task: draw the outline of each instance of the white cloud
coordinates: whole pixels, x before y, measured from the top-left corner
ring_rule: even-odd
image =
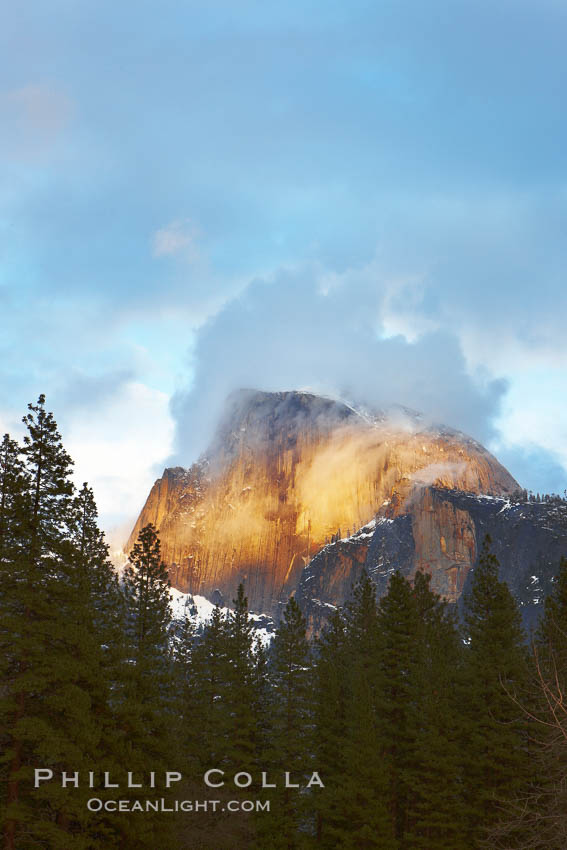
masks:
[[[199,260],[200,254],[197,244],[199,229],[188,219],[173,221],[163,228],[157,230],[152,236],[152,251],[154,257],[171,256],[181,256],[190,262]]]
[[[65,446],[75,462],[75,482],[79,487],[86,480],[93,487],[101,518],[101,525],[112,532],[120,525],[119,533],[126,537],[137,516],[157,475],[156,470],[171,450],[173,434],[173,423],[168,412],[168,395],[138,382],[129,382],[119,396],[111,398],[94,413],[91,409],[78,412],[67,424],[65,436]]]
[[[539,365],[511,376],[509,391],[498,424],[503,436],[503,440],[509,445],[531,448],[537,446],[553,453],[567,471],[567,413],[565,407],[565,399],[567,395],[567,375],[563,368],[553,368],[549,365],[543,366]]]
[[[468,373],[457,337],[447,332],[426,333],[410,343],[402,337],[380,338],[382,300],[388,283],[374,267],[356,270],[351,277],[320,281],[319,269],[308,267],[291,272],[283,270],[269,281],[255,280],[240,297],[224,305],[223,309],[195,334],[193,385],[173,396],[172,409],[177,422],[176,455],[181,463],[189,463],[207,446],[228,393],[235,389],[289,390],[309,386],[316,392],[341,396],[376,409],[397,403],[422,411],[427,418],[460,428],[485,441],[493,435],[492,422],[506,388],[504,381],[485,379],[479,381]],[[403,289],[419,285],[406,281]]]

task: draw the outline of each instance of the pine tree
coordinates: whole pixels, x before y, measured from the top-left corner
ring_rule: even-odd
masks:
[[[457,686],[462,673],[462,647],[454,616],[449,612],[447,604],[430,589],[430,576],[418,571],[415,576],[412,593],[418,615],[417,676],[418,726],[412,761],[409,767],[411,790],[407,829],[404,838],[404,847],[425,850],[466,850],[466,841],[462,822],[463,808],[460,754],[459,747],[461,731],[461,692]]]
[[[567,651],[567,558],[562,556],[552,592],[546,599],[543,617],[539,623],[533,648],[532,665],[532,697],[529,707],[532,733],[530,754],[533,766],[533,776],[528,795],[524,794],[521,807],[522,819],[516,828],[529,835],[538,850],[546,844],[547,850],[559,850],[567,840],[567,790],[565,786],[565,777],[567,770]]]
[[[351,677],[349,708],[346,736],[342,744],[345,772],[335,794],[336,816],[328,832],[336,841],[328,846],[348,850],[395,850],[398,846],[394,833],[393,824],[387,805],[387,775],[384,762],[383,748],[373,696],[369,684],[359,670],[353,670]]]
[[[44,662],[43,671],[50,684],[45,696],[45,708],[49,717],[49,728],[45,727],[45,740],[50,746],[45,751],[56,768],[72,773],[77,770],[83,775],[95,765],[100,769],[111,769],[114,775],[118,766],[118,757],[115,748],[114,714],[112,700],[119,674],[122,627],[120,598],[115,574],[108,558],[108,549],[97,523],[97,511],[92,490],[85,484],[71,502],[67,536],[62,544],[57,580],[52,582],[49,593],[53,615],[48,625],[52,651]],[[90,846],[95,837],[109,847],[115,847],[117,819],[106,815],[94,815],[86,808],[86,800],[93,793],[83,786],[71,793],[56,783],[41,788],[41,795],[57,813],[57,824],[62,835],[47,831],[43,824],[37,835],[49,835],[54,847],[68,848]],[[102,798],[113,792],[101,792]]]
[[[193,654],[196,638],[196,627],[186,606],[182,620],[177,624],[173,634],[173,646],[172,651],[175,670],[175,676],[177,688],[179,723],[179,737],[186,747],[189,741],[187,733],[191,714],[192,694],[194,689]]]
[[[23,453],[30,479],[30,495],[27,527],[28,545],[27,556],[31,570],[41,567],[41,573],[49,575],[50,566],[56,571],[58,551],[68,532],[71,510],[71,498],[73,491],[70,475],[73,462],[63,447],[53,414],[45,411],[45,397],[40,394],[37,405],[28,405],[29,412],[23,419],[28,432],[24,437]]]
[[[169,589],[171,585],[168,577],[167,570],[161,559],[161,549],[158,534],[152,524],[148,524],[142,529],[129,557],[129,564],[124,571],[123,584],[128,613],[127,630],[138,666],[142,666],[155,652],[163,652],[167,649],[168,631],[171,621],[170,598]]]
[[[125,603],[125,628],[128,656],[121,678],[121,698],[116,710],[121,737],[118,743],[124,763],[129,765],[141,775],[146,772],[148,763],[157,774],[178,765],[178,755],[172,735],[175,725],[175,711],[176,707],[174,669],[169,644],[171,619],[170,598],[170,584],[165,566],[162,561],[159,537],[153,525],[149,524],[142,529],[129,557],[129,563],[123,573],[123,588]],[[128,846],[155,848],[157,840],[164,849],[173,845],[172,818],[155,816],[150,819],[124,819],[124,840]],[[164,789],[157,789],[155,793],[164,797]]]
[[[385,747],[381,736],[378,716],[379,704],[378,686],[379,682],[379,640],[375,588],[365,572],[355,587],[345,613],[345,657],[343,666],[346,688],[344,733],[334,743],[340,758],[342,774],[331,777],[331,809],[325,834],[329,837],[323,843],[330,847],[345,848],[380,848],[390,850],[397,847],[392,821],[387,806],[387,773],[385,767]]]
[[[234,608],[228,615],[226,649],[228,664],[226,673],[225,692],[225,703],[228,715],[229,735],[227,736],[225,756],[228,770],[249,771],[253,769],[256,759],[256,731],[258,718],[255,714],[253,636],[253,627],[248,614],[248,606],[243,584],[238,585],[237,598],[233,600]]]
[[[253,697],[253,712],[255,720],[255,730],[254,734],[255,746],[256,769],[262,771],[265,765],[270,743],[271,695],[269,677],[269,652],[260,637],[257,637],[253,649],[252,691]]]
[[[505,805],[489,835],[495,848],[514,846],[513,841],[521,838],[520,846],[535,850],[563,850],[567,841],[567,790],[565,786],[565,777],[567,773],[567,612],[567,559],[562,557],[552,593],[546,598],[543,616],[538,626],[532,648],[530,671],[530,690],[520,704],[528,720],[530,778]]]
[[[229,727],[226,700],[226,687],[228,660],[227,649],[227,636],[228,628],[225,616],[219,606],[215,606],[209,620],[205,626],[201,640],[196,645],[193,652],[192,668],[194,677],[193,696],[193,711],[195,734],[191,751],[201,772],[211,768],[222,769]]]
[[[498,579],[498,561],[490,550],[490,539],[487,535],[472,579],[471,588],[465,599],[465,626],[468,645],[465,660],[467,702],[464,708],[465,721],[463,746],[465,759],[463,773],[466,781],[465,794],[469,817],[469,844],[471,848],[481,846],[483,835],[479,833],[480,824],[488,831],[498,819],[503,803],[513,797],[521,786],[528,770],[526,753],[527,737],[523,714],[516,701],[521,700],[527,672],[524,639],[518,607],[506,584]]]
[[[346,771],[344,750],[341,745],[347,734],[347,708],[350,695],[347,676],[348,662],[345,621],[340,611],[336,609],[330,618],[327,625],[317,640],[315,646],[314,687],[314,730],[316,763],[326,786],[319,791],[314,801],[317,815],[316,835],[319,846],[332,850],[335,840],[331,832],[337,817],[342,817],[344,813],[337,814],[336,795]]]
[[[5,791],[9,788],[12,805],[19,799],[19,787],[16,780],[18,768],[13,760],[18,750],[11,749],[14,745],[20,749],[20,763],[22,742],[17,740],[11,727],[18,714],[24,715],[15,703],[16,678],[22,663],[21,656],[22,648],[19,636],[23,614],[23,607],[20,601],[20,591],[23,576],[19,568],[23,541],[22,523],[25,516],[22,505],[28,486],[25,469],[22,462],[20,446],[6,434],[0,447],[0,676],[0,767],[0,802],[3,822],[8,798]],[[13,842],[17,822],[13,821],[4,827],[8,832],[5,840]]]
[[[567,681],[567,557],[561,557],[559,567],[552,593],[545,599],[543,616],[538,625],[536,633],[536,644],[543,664],[547,656],[562,678]]]
[[[88,486],[75,498],[70,480],[71,460],[63,448],[52,413],[46,413],[43,395],[24,419],[28,431],[21,454],[26,466],[13,465],[19,451],[7,438],[3,441],[3,469],[6,474],[8,457],[12,459],[12,494],[4,486],[3,513],[3,549],[2,568],[4,574],[0,642],[5,665],[0,710],[5,734],[8,793],[3,821],[5,846],[43,846],[72,850],[98,846],[98,839],[110,848],[115,846],[111,823],[86,812],[86,792],[81,788],[70,791],[53,782],[32,791],[32,768],[39,766],[72,773],[111,758],[106,732],[112,725],[111,693],[116,681],[116,665],[109,664],[117,634],[117,587],[104,542],[96,523],[96,506]],[[3,474],[4,485],[11,479]]]
[[[0,579],[2,591],[0,598],[0,613],[3,618],[9,615],[11,605],[17,604],[19,574],[17,569],[24,544],[23,533],[23,524],[25,512],[22,506],[29,487],[25,468],[22,461],[21,448],[6,433],[0,446]],[[10,636],[4,632],[1,637],[4,649],[9,650]],[[0,665],[8,663],[8,656],[1,654]]]
[[[2,576],[2,586],[6,588],[6,583],[11,581],[18,550],[22,543],[22,510],[21,503],[28,486],[26,471],[22,461],[21,450],[17,442],[11,439],[9,434],[5,434],[0,445],[0,568]]]
[[[419,726],[419,618],[411,585],[398,571],[391,576],[387,594],[380,601],[378,611],[379,647],[379,700],[380,734],[384,744],[386,765],[388,770],[389,804],[396,838],[401,841],[406,833],[409,822],[409,805],[413,795],[412,783],[414,777],[415,747]]]
[[[311,677],[310,649],[306,637],[306,622],[293,596],[287,603],[280,626],[277,630],[271,649],[272,717],[272,748],[267,760],[273,776],[288,772],[292,783],[305,784],[311,775],[312,767],[312,730],[310,681]],[[309,814],[313,809],[309,794],[302,794],[295,788],[280,788],[270,791],[271,808],[269,817],[262,817],[258,825],[262,850],[294,850],[305,844],[307,834],[313,831],[314,824],[309,824]]]
[[[125,610],[124,599],[120,589],[118,577],[110,560],[108,546],[98,525],[98,513],[92,489],[85,483],[73,501],[74,521],[69,541],[69,582],[74,591],[72,616],[92,634],[96,643],[96,652],[91,655],[92,666],[98,665],[105,682],[105,703],[112,704],[112,693],[116,688],[116,682],[125,659]]]
[[[108,770],[114,777],[123,769],[116,723],[117,696],[126,662],[126,646],[124,638],[125,620],[124,600],[119,587],[118,577],[109,559],[108,546],[98,525],[98,513],[92,489],[85,483],[73,500],[74,522],[69,540],[68,583],[71,594],[69,609],[65,618],[67,626],[66,634],[70,638],[68,650],[76,660],[78,668],[74,684],[81,684],[89,696],[89,715],[95,729],[90,734],[91,744],[82,759],[82,764],[90,770],[96,764],[99,771]],[[118,839],[122,819],[111,815],[93,815],[90,811],[82,823],[83,832],[97,836],[107,847],[112,847]],[[103,798],[112,796],[113,791],[97,789],[97,795]],[[82,724],[76,724],[75,729],[79,730]],[[83,730],[83,744],[87,740]]]
[[[17,556],[12,560],[2,620],[2,635],[12,638],[5,646],[8,670],[2,711],[6,738],[7,792],[4,826],[5,845],[10,850],[27,835],[34,835],[39,821],[38,807],[30,808],[30,802],[22,790],[22,781],[30,778],[32,762],[39,752],[47,761],[61,758],[56,739],[48,736],[53,728],[46,696],[53,688],[53,671],[45,670],[47,658],[60,659],[59,672],[65,672],[65,657],[59,651],[60,631],[64,628],[54,595],[57,590],[65,558],[64,545],[72,522],[71,499],[73,489],[70,479],[72,461],[63,448],[53,415],[45,410],[45,398],[41,394],[36,405],[28,405],[28,413],[23,420],[27,430],[22,451],[26,471],[19,476],[26,485],[17,498],[17,513],[12,516],[13,527],[17,528],[18,544]],[[13,457],[15,449],[5,441],[3,449]],[[48,742],[52,743],[51,752],[46,752]]]

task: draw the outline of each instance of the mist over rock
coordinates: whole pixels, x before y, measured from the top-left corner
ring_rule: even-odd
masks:
[[[239,583],[244,581],[251,609],[272,613],[305,583],[305,569],[334,540],[347,537],[371,524],[409,515],[432,488],[498,496],[509,495],[520,487],[499,462],[476,441],[448,427],[428,425],[416,412],[399,407],[384,411],[364,411],[337,400],[304,392],[265,392],[242,390],[231,394],[207,452],[187,470],[181,467],[166,469],[151,491],[126,547],[129,551],[143,525],[151,522],[159,529],[163,554],[174,588],[211,598],[216,590],[230,604]],[[459,537],[461,518],[457,511],[438,520],[438,507],[432,503],[423,513],[423,521],[415,526],[413,554],[408,549],[407,557],[421,564],[420,547],[432,547],[434,539]],[[424,564],[432,573],[434,586],[452,598],[461,594],[463,579],[447,570],[445,562]],[[335,575],[327,588],[328,605],[343,602],[344,590],[333,591]],[[356,572],[345,561],[341,588],[349,587]],[[465,535],[462,546],[470,548]]]

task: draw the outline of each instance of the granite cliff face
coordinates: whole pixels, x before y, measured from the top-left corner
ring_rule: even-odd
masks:
[[[455,490],[499,496],[518,491],[518,485],[500,463],[477,442],[452,429],[428,427],[416,414],[399,409],[387,414],[370,415],[333,400],[301,392],[271,393],[240,391],[228,399],[226,413],[206,454],[189,469],[171,468],[154,484],[126,547],[128,552],[142,527],[151,521],[160,531],[163,554],[174,588],[210,597],[217,589],[226,603],[234,597],[239,581],[244,581],[251,608],[272,613],[294,592],[308,605],[307,572],[333,551],[333,569],[321,570],[319,594],[310,596],[324,604],[339,604],[373,549],[375,531],[365,527],[370,522],[398,529],[411,520],[411,540],[401,533],[399,555],[433,572],[435,588],[452,599],[460,594],[478,542],[465,510],[454,502],[439,500],[433,493]],[[351,544],[336,543],[330,551],[330,540],[349,536],[361,528],[355,560],[350,560]]]
[[[486,533],[492,536],[492,550],[500,562],[500,577],[506,580],[520,604],[525,625],[529,628],[536,622],[543,599],[550,592],[561,556],[567,554],[567,502],[536,502],[520,499],[498,498],[427,486],[417,490],[406,506],[406,512],[395,516],[382,515],[349,538],[327,545],[306,567],[298,584],[296,598],[307,617],[311,633],[319,631],[335,606],[340,606],[348,599],[352,585],[365,569],[375,583],[378,596],[386,592],[390,575],[396,568],[411,580],[418,568],[431,574],[432,588],[456,604],[467,590]]]

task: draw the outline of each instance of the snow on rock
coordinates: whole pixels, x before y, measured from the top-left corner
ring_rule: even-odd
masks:
[[[377,524],[377,520],[373,519],[368,523],[348,536],[340,539],[340,543],[358,543],[365,539],[372,539]],[[379,518],[378,522],[381,523],[385,521],[390,522],[392,521],[384,518]]]
[[[186,615],[190,617],[197,629],[201,628],[209,621],[216,606],[204,596],[183,593],[175,588],[170,588],[172,618],[176,621],[183,620]],[[249,617],[254,625],[254,632],[256,636],[265,646],[269,645],[275,634],[275,625],[271,617],[267,615],[250,612]],[[221,611],[225,616],[230,613],[232,609],[222,606]]]

